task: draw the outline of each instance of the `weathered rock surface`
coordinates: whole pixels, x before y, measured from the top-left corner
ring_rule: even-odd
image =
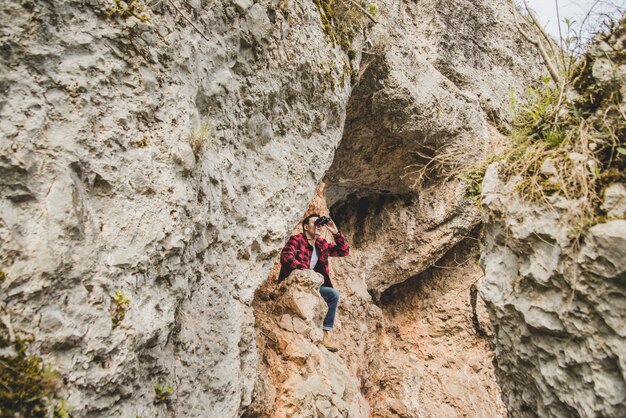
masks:
[[[510,119],[509,99],[512,91],[522,91],[529,82],[539,76],[538,60],[515,30],[508,2],[473,2],[459,0],[450,2],[423,1],[392,6],[384,11],[389,34],[387,53],[363,56],[361,81],[354,89],[349,100],[343,138],[332,165],[326,176],[330,211],[344,222],[352,222],[355,273],[364,272],[369,289],[378,293],[423,271],[465,237],[479,221],[479,214],[472,202],[464,198],[464,187],[458,180],[448,177],[462,166],[480,161],[495,150],[502,137],[495,127],[506,130]],[[371,37],[374,43],[380,35],[374,31]]]
[[[344,269],[350,271],[345,274],[363,278],[371,294],[377,299],[383,291],[395,284],[400,283],[430,267],[457,243],[469,234],[479,221],[479,212],[476,206],[464,200],[464,186],[456,179],[425,190],[417,196],[375,195],[360,197],[353,196],[340,204],[334,206],[331,213],[335,214],[339,224],[348,232],[348,236],[353,248],[350,259],[344,264]]]
[[[492,362],[494,354],[487,335],[480,336],[472,324],[472,312],[469,289],[480,280],[482,273],[474,261],[477,246],[470,239],[458,245],[433,267],[403,283],[391,288],[381,296],[382,329],[378,331],[377,348],[368,350],[368,367],[360,372],[372,410],[372,417],[454,417],[458,416],[485,417],[506,417],[506,411],[501,399]],[[362,321],[359,306],[344,304],[341,311],[342,325],[341,342],[349,347],[354,335],[359,335]],[[484,305],[478,303],[477,316],[482,332],[489,333],[489,324]],[[349,364],[358,364],[359,353],[351,353]],[[340,271],[343,260],[338,260],[336,270]]]
[[[522,201],[517,194],[514,181],[504,184],[498,179],[495,165],[488,170],[483,183],[484,205],[495,214],[485,229],[485,243],[482,253],[481,262],[485,271],[482,293],[495,326],[496,352],[499,380],[508,409],[514,416],[561,417],[596,416],[615,417],[623,416],[626,393],[626,331],[623,319],[626,314],[626,221],[619,219],[592,226],[585,235],[579,251],[571,246],[569,235],[571,214],[579,209],[579,202],[551,198],[552,210],[547,210],[545,206]]]
[[[587,151],[584,135],[579,138],[581,152],[571,152],[566,156],[581,167],[589,167],[593,173],[592,188],[603,189],[597,206],[594,198],[583,191],[577,199],[569,198],[562,185],[563,160],[546,159],[540,168],[545,179],[557,178],[557,190],[546,194],[546,198],[533,201],[519,197],[521,175],[501,179],[496,164],[489,167],[482,182],[483,204],[490,216],[485,229],[485,241],[481,259],[485,272],[482,292],[495,327],[497,368],[504,399],[511,414],[522,417],[624,417],[626,401],[626,238],[624,171],[624,158],[605,159],[600,152],[595,152],[596,161],[589,158],[602,144],[602,135],[596,133]],[[626,20],[622,19],[610,34],[599,35],[588,49],[575,86],[579,106],[585,107],[585,97],[593,97],[594,105],[584,112],[584,125],[606,127],[616,134],[617,145],[623,146],[625,96],[606,92],[626,91]]]
[[[271,297],[261,299],[256,312],[259,330],[257,344],[261,348],[262,362],[259,366],[261,373],[269,376],[270,383],[261,379],[257,381],[255,403],[246,413],[251,416],[255,414],[283,417],[338,417],[342,416],[367,417],[369,406],[360,391],[357,379],[342,360],[319,344],[322,337],[321,324],[326,311],[326,305],[318,290],[323,282],[322,276],[310,270],[296,270],[276,288],[268,290]]]
[[[251,303],[253,291],[265,277],[286,235],[301,215],[332,160],[334,150],[341,137],[349,83],[323,94],[318,70],[321,62],[343,62],[342,53],[325,42],[316,6],[310,1],[291,1],[278,8],[270,2],[175,2],[209,40],[204,39],[167,1],[150,2],[148,25],[114,10],[122,1],[54,1],[3,2],[0,6],[1,23],[0,102],[0,264],[7,277],[0,285],[2,302],[11,313],[14,328],[35,336],[30,350],[42,353],[67,381],[63,394],[78,416],[166,416],[167,405],[153,405],[155,384],[172,385],[177,402],[168,406],[179,416],[233,417],[250,401],[256,374],[256,352]],[[132,301],[121,326],[112,327],[113,296],[120,289]]]

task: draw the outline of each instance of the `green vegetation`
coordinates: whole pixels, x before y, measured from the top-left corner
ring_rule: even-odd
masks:
[[[0,269],[0,283],[2,283],[6,278],[6,274],[2,271]]]
[[[494,160],[489,158],[486,162],[465,168],[457,177],[465,183],[465,197],[474,201],[480,207],[480,200],[482,189],[482,182],[488,166]]]
[[[324,94],[329,88],[333,92],[335,89],[335,81],[334,74],[336,71],[336,67],[333,62],[329,63],[323,62],[319,64],[320,72],[318,75],[319,80],[321,85],[321,89]]]
[[[16,336],[12,342],[8,330],[4,324],[0,321],[0,348],[3,353],[0,357],[0,418],[41,418],[49,416],[48,412],[53,406],[53,417],[58,418],[68,418],[72,416],[65,400],[57,398],[56,394],[62,384],[59,374],[43,362],[41,357],[27,355],[28,345],[33,341],[32,337],[21,338]]]
[[[118,290],[113,298],[114,308],[113,306],[112,319],[113,327],[118,327],[125,317],[127,311],[130,305],[130,298],[126,297],[123,291]]]
[[[376,3],[361,4],[360,0],[313,0],[319,12],[323,30],[326,40],[334,46],[339,45],[343,51],[347,53],[350,60],[355,59],[355,52],[352,48],[352,43],[357,34],[366,26],[369,20],[376,23],[374,17],[378,12],[378,7]]]
[[[164,387],[159,384],[154,385],[155,396],[154,403],[157,404],[165,403],[169,402],[173,393],[173,387],[169,386]]]
[[[369,3],[368,6],[368,10],[369,12],[372,16],[376,16],[378,13],[378,7],[376,3]]]
[[[348,54],[354,55],[351,45],[354,38],[360,26],[362,18],[358,12],[354,11],[352,7],[346,5],[342,2],[335,0],[313,0],[318,9],[324,33],[326,40],[334,46],[338,45]]]
[[[626,67],[626,52],[619,42],[626,34],[626,18],[614,25],[608,33],[599,34],[588,48],[589,52],[576,61],[568,71],[560,74],[561,85],[553,84],[554,78],[547,77],[539,87],[527,90],[525,103],[515,103],[515,115],[510,145],[506,151],[493,159],[499,162],[500,174],[503,180],[516,178],[518,191],[523,199],[542,203],[551,208],[552,196],[558,195],[570,200],[578,200],[580,212],[571,215],[572,237],[577,239],[585,229],[607,217],[601,206],[604,189],[611,183],[626,181],[626,155],[624,143],[626,136],[626,116],[623,110],[624,99],[617,69]],[[474,198],[480,197],[480,187],[486,164],[473,168],[458,176],[467,183],[467,195]],[[606,73],[601,78],[591,70],[600,58]],[[601,54],[592,52],[600,44],[604,45]]]
[[[327,62],[321,62],[319,65],[320,72],[318,74],[318,80],[321,86],[321,90],[323,93],[329,90],[334,92],[337,87],[342,88],[345,86],[346,81],[350,81],[351,83],[356,80],[357,73],[351,63],[345,58],[343,61],[343,65],[340,70],[335,63],[331,61]]]
[[[143,23],[150,23],[150,18],[147,7],[145,5],[142,0],[132,0],[128,1],[120,0],[115,0],[115,6],[107,10],[107,14],[111,17],[115,17],[118,16],[123,18],[134,17],[141,21]]]
[[[71,413],[72,406],[68,405],[66,401],[63,399],[61,399],[54,408],[53,415],[54,418],[72,418],[73,416]]]
[[[343,60],[343,65],[341,73],[339,75],[338,81],[340,86],[344,86],[346,81],[350,81],[351,84],[356,80],[359,72],[355,69],[350,61],[346,59]]]
[[[352,83],[356,80],[358,75],[356,71],[349,60],[345,59],[344,58],[342,67],[338,68],[334,62],[328,61],[321,62],[319,65],[320,72],[317,74],[318,80],[321,86],[321,91],[324,93],[329,90],[334,92],[337,87],[342,88],[344,87],[346,82],[349,81]]]

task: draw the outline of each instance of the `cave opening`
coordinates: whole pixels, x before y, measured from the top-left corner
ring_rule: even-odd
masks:
[[[450,412],[492,411],[494,416],[505,414],[493,368],[493,346],[477,329],[489,330],[488,318],[481,301],[472,309],[470,290],[483,274],[476,261],[478,252],[477,227],[479,220],[477,208],[465,198],[463,186],[440,165],[421,170],[444,141],[463,141],[463,135],[444,131],[433,134],[414,120],[415,98],[398,91],[389,80],[392,76],[384,58],[370,63],[360,83],[355,86],[348,102],[342,141],[335,152],[334,159],[306,212],[330,215],[347,238],[352,252],[349,257],[331,259],[331,274],[341,296],[334,333],[340,352],[330,354],[318,344],[320,335],[289,292],[276,281],[279,269],[278,259],[265,283],[255,291],[254,307],[259,365],[253,402],[245,416],[262,416],[267,407],[292,411],[298,395],[307,391],[314,400],[326,397],[315,379],[329,380],[331,389],[338,378],[356,392],[329,399],[333,408],[356,408],[365,416],[385,416],[391,410],[397,415],[429,410],[432,417]],[[313,297],[304,289],[295,289],[305,297]],[[302,232],[296,225],[294,233]]]

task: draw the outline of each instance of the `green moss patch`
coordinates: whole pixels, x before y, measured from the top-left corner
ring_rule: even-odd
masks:
[[[14,342],[10,341],[6,327],[0,325],[3,335],[0,336],[0,347],[2,355],[0,355],[0,418],[6,418],[47,417],[52,407],[54,417],[70,417],[69,408],[64,400],[56,399],[56,393],[60,389],[61,381],[59,374],[48,365],[46,365],[40,357],[27,355],[27,348],[32,339],[26,339],[16,338]]]

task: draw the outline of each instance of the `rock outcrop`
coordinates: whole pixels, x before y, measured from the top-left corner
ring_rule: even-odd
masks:
[[[494,166],[487,174],[483,184],[486,206],[495,213],[506,214],[501,221],[492,221],[485,228],[486,239],[481,261],[486,272],[482,292],[495,326],[497,365],[504,398],[509,410],[520,416],[595,416],[618,417],[622,415],[626,394],[626,380],[624,374],[626,364],[624,316],[626,312],[626,294],[623,284],[626,274],[626,220],[614,220],[593,226],[586,234],[582,245],[577,252],[570,245],[568,218],[580,202],[560,200],[551,201],[554,210],[548,211],[542,205],[526,203],[515,197],[515,189],[497,181],[497,174]]]
[[[349,416],[357,418],[369,416],[369,405],[361,393],[357,379],[342,360],[319,344],[322,337],[321,324],[327,308],[318,290],[323,282],[322,276],[309,270],[302,271],[296,270],[276,288],[268,289],[266,297],[259,299],[256,314],[259,329],[257,343],[263,356],[259,369],[265,378],[257,380],[255,404],[246,412],[249,417],[254,415],[284,417],[298,417],[319,416],[332,417]]]
[[[622,417],[626,401],[626,329],[624,321],[626,314],[626,190],[623,186],[625,160],[618,156],[604,160],[601,152],[603,136],[587,134],[593,143],[584,154],[571,152],[565,155],[557,171],[557,162],[546,157],[542,160],[540,181],[555,182],[557,192],[545,193],[543,199],[531,200],[520,194],[523,172],[503,177],[496,164],[489,166],[482,184],[482,201],[488,215],[481,260],[485,273],[482,290],[495,330],[497,370],[504,400],[511,415],[523,417]],[[582,125],[612,129],[616,136],[608,141],[614,146],[624,146],[624,120],[626,77],[626,20],[622,20],[613,33],[598,37],[587,53],[576,84],[579,103],[593,102],[584,108]],[[592,188],[589,192],[567,197],[563,185],[563,161],[578,170],[595,167],[590,181],[582,185]],[[572,175],[575,170],[566,170],[565,177]],[[580,142],[587,147],[586,138],[581,137]],[[603,190],[595,196],[595,188]]]
[[[450,2],[421,1],[389,7],[384,16],[389,39],[386,53],[376,55],[365,54],[361,66],[361,81],[353,90],[349,100],[343,139],[326,177],[328,202],[332,213],[353,231],[355,275],[364,274],[369,289],[376,294],[425,270],[466,236],[480,220],[479,212],[471,201],[464,198],[464,186],[454,177],[461,167],[483,160],[496,149],[502,139],[498,129],[507,130],[510,120],[510,99],[512,91],[520,91],[540,74],[537,58],[516,31],[507,1],[487,2],[454,1]],[[371,36],[373,42],[381,35],[374,31]]]
[[[479,300],[473,314],[470,288],[479,282],[482,273],[476,263],[477,241],[470,237],[452,250],[432,268],[383,293],[377,306],[370,295],[364,277],[351,275],[352,257],[330,259],[334,282],[341,295],[334,333],[340,351],[333,355],[317,343],[326,306],[310,283],[315,280],[303,272],[280,284],[276,283],[277,269],[258,290],[254,303],[257,326],[257,345],[259,349],[258,378],[252,404],[245,416],[278,416],[286,410],[290,416],[345,416],[346,404],[350,404],[348,416],[395,417],[450,417],[462,414],[473,416],[506,416],[495,379],[488,318],[483,305]],[[322,186],[311,205],[310,212],[326,213]],[[357,387],[359,395],[355,397],[351,391],[344,393],[344,387]],[[302,395],[303,381],[312,385],[306,396]],[[329,403],[331,408],[320,409],[315,405]],[[346,233],[352,234],[350,227],[339,224]],[[345,398],[336,397],[338,387]]]
[[[250,401],[256,374],[256,351],[251,303],[254,290],[266,276],[288,232],[301,216],[331,162],[342,132],[349,82],[324,92],[320,64],[343,61],[343,53],[325,41],[316,6],[310,1],[289,1],[279,7],[270,1],[174,2],[202,33],[198,32],[169,2],[82,0],[2,2],[0,84],[2,88],[0,158],[0,265],[7,278],[0,284],[3,309],[10,313],[13,328],[34,337],[30,352],[41,353],[67,383],[62,393],[78,416],[166,416],[166,404],[153,404],[156,384],[173,387],[176,400],[169,405],[180,416],[234,417]],[[131,302],[119,326],[113,327],[114,295],[120,290]]]

